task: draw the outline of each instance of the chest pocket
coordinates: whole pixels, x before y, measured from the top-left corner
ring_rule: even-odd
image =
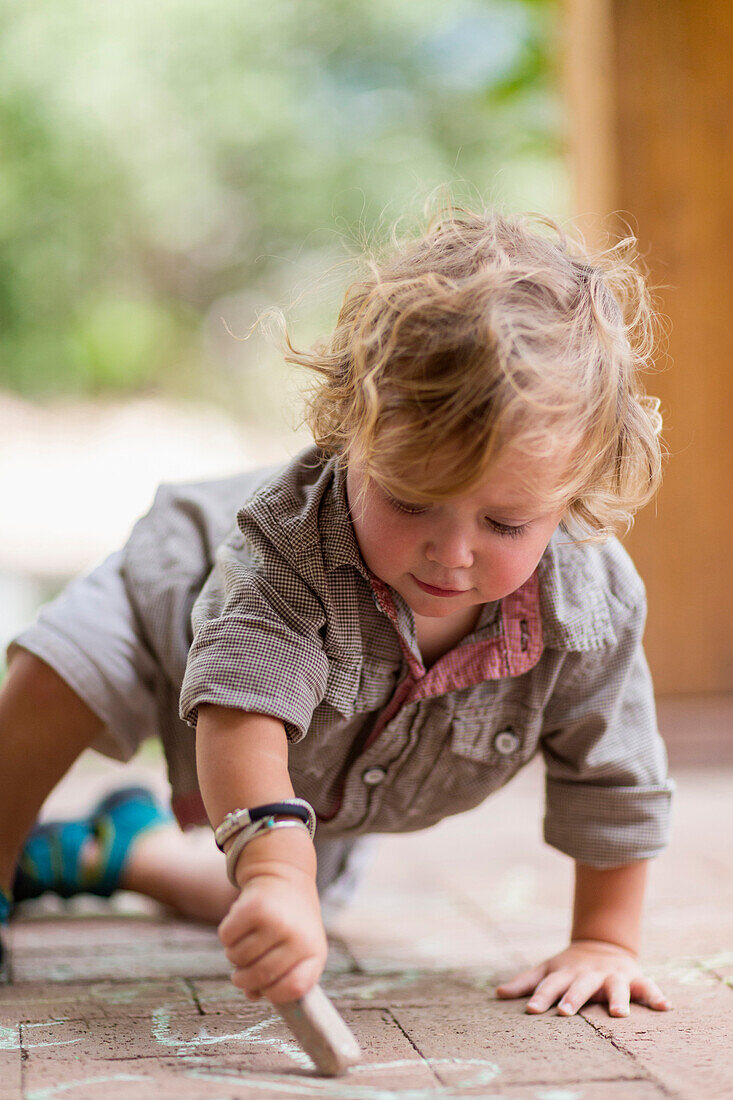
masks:
[[[324,702],[344,717],[348,718],[354,713],[355,705],[359,690],[361,663],[357,655],[352,658],[341,656],[337,658],[329,658],[327,683],[324,695]]]
[[[542,722],[542,712],[515,702],[462,708],[452,718],[450,744],[451,750],[458,755],[476,762],[494,766],[524,763],[533,755],[537,746]]]

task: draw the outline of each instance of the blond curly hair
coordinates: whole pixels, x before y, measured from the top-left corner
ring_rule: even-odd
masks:
[[[663,459],[659,400],[646,395],[639,375],[650,366],[657,328],[646,282],[640,270],[632,236],[596,254],[548,218],[481,212],[450,206],[439,211],[419,236],[393,243],[387,256],[367,258],[364,276],[348,287],[333,334],[307,351],[297,350],[285,329],[286,359],[318,375],[305,394],[305,420],[323,452],[363,460],[369,476],[395,497],[419,503],[436,502],[472,490],[484,479],[498,451],[508,444],[540,461],[562,453],[565,473],[545,502],[564,507],[563,529],[594,542],[629,531],[636,511],[652,499],[661,483]]]

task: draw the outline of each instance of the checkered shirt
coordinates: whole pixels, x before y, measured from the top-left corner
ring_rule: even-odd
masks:
[[[275,716],[283,721],[289,742],[289,770],[295,793],[314,804],[321,837],[418,830],[481,803],[541,751],[546,767],[545,840],[578,861],[603,868],[657,855],[667,843],[672,782],[666,776],[666,754],[657,728],[652,684],[641,643],[646,613],[645,588],[620,542],[578,545],[558,528],[532,577],[513,594],[483,607],[474,631],[426,670],[418,647],[413,612],[399,594],[368,571],[360,553],[349,514],[343,464],[311,446],[282,468],[201,485],[162,487],[151,512],[138,524],[126,549],[127,575],[149,643],[165,672],[161,689],[161,721],[177,816],[184,825],[206,820],[194,769],[197,707],[204,702]],[[180,718],[172,709],[180,688]],[[227,524],[236,512],[236,526],[226,535]]]

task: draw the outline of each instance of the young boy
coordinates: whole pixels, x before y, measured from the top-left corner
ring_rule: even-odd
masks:
[[[649,312],[643,284],[619,247],[596,260],[549,225],[452,210],[349,288],[332,338],[305,354],[288,345],[289,359],[317,373],[307,412],[316,443],[281,469],[199,486],[163,488],[123,550],[65,592],[12,647],[9,678],[0,701],[0,888],[11,889],[16,854],[45,794],[86,744],[127,759],[145,735],[159,733],[167,755],[174,811],[181,826],[209,820],[228,855],[231,887],[217,864],[196,881],[156,813],[140,811],[143,828],[113,853],[93,819],[72,835],[53,825],[66,844],[63,890],[120,884],[159,896],[153,883],[169,843],[170,898],[193,914],[205,892],[239,988],[277,1003],[298,998],[318,980],[327,954],[319,898],[355,862],[365,834],[419,829],[480,803],[541,750],[547,767],[545,839],[576,861],[575,909],[570,947],[498,989],[499,996],[530,996],[527,1011],[573,1013],[592,997],[626,1015],[630,998],[661,1010],[669,1005],[637,961],[646,863],[666,846],[671,788],[641,641],[646,613],[644,586],[616,537],[660,485],[659,403],[643,394],[638,374],[648,355]],[[298,821],[306,801],[318,816],[316,844]],[[28,745],[41,747],[28,784]],[[107,823],[118,809],[102,806],[97,815]],[[48,839],[43,834],[28,841],[35,854]]]

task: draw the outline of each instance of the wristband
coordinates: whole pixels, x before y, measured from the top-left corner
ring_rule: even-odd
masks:
[[[216,846],[222,851],[227,840],[238,833],[242,828],[262,819],[277,815],[297,818],[306,826],[312,840],[315,834],[316,820],[315,812],[308,802],[302,799],[293,798],[248,809],[238,809],[228,814],[214,832]]]
[[[232,885],[240,889],[235,873],[237,863],[242,852],[248,843],[256,837],[280,828],[297,828],[310,834],[306,824],[299,820],[276,821],[271,817],[250,824],[239,832],[226,855],[226,861],[227,875]]]

